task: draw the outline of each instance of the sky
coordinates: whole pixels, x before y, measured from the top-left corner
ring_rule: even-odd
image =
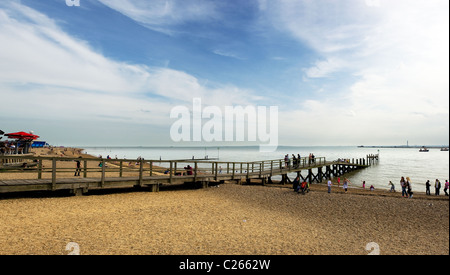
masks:
[[[226,0],[79,0],[79,6],[68,6],[65,0],[0,0],[0,130],[7,132],[32,131],[52,145],[67,146],[147,146],[246,145],[252,142],[174,142],[170,128],[178,120],[170,116],[176,106],[185,106],[192,111],[194,99],[201,99],[202,107],[215,106],[222,110],[227,106],[278,106],[278,141],[280,145],[398,145],[449,144],[449,0]]]

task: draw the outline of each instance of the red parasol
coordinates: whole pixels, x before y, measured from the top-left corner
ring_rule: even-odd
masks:
[[[39,136],[32,134],[24,132],[15,132],[17,133],[13,133],[5,134],[5,136],[11,139],[26,140],[35,140],[40,137]]]

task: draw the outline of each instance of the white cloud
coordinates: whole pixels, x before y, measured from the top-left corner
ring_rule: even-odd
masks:
[[[318,78],[327,77],[331,75],[335,72],[338,72],[342,70],[345,66],[345,61],[338,58],[330,58],[324,61],[316,61],[316,63],[311,67],[303,70],[308,78]]]
[[[353,129],[356,125],[365,132],[368,139],[379,135],[394,136],[400,131],[421,137],[426,144],[426,136],[440,137],[443,142],[448,138],[449,100],[449,1],[431,0],[361,1],[351,0],[344,2],[322,1],[283,0],[276,4],[269,1],[260,1],[266,25],[269,22],[279,30],[287,33],[309,47],[317,53],[317,60],[303,70],[305,78],[329,78],[338,72],[343,81],[334,80],[336,93],[329,93],[330,97],[334,98],[333,102],[327,100],[316,102],[313,117],[306,112],[297,115],[314,121],[328,129],[337,130],[331,121],[339,121],[340,129]],[[355,114],[354,119],[348,120],[347,114]],[[330,110],[330,112],[322,112],[317,110]],[[331,83],[326,88],[332,90]],[[313,123],[309,127],[315,129]],[[442,126],[447,130],[442,132]]]
[[[358,139],[374,144],[398,138],[403,142],[406,136],[416,136],[426,142],[429,137],[448,141],[449,93],[449,46],[448,1],[436,0],[372,0],[364,1],[350,0],[346,2],[285,0],[273,2],[260,0],[260,29],[269,26],[290,35],[316,52],[315,60],[302,69],[305,77],[319,81],[337,75],[348,75],[345,86],[336,81],[325,86],[317,85],[321,99],[289,98],[288,106],[296,105],[292,113],[280,108],[280,143],[352,145]],[[176,104],[191,105],[193,97],[201,97],[203,104],[216,106],[268,104],[269,100],[258,96],[252,91],[229,84],[213,83],[188,73],[167,68],[150,67],[138,64],[130,64],[107,58],[93,49],[88,42],[77,39],[64,32],[57,23],[45,15],[18,3],[9,1],[5,8],[0,8],[0,97],[14,103],[1,106],[0,117],[14,116],[25,118],[38,114],[40,118],[104,120],[138,124],[167,125],[170,109]],[[160,1],[100,0],[106,5],[126,15],[149,28],[170,33],[177,29],[173,26],[193,21],[207,21],[219,14],[212,1]],[[221,49],[214,53],[236,58],[232,51]],[[287,97],[289,90],[278,96],[275,92],[273,97]]]
[[[222,50],[220,49],[215,49],[217,50],[213,50],[213,52],[214,54],[226,57],[228,57],[240,60],[245,60],[245,58],[233,52],[229,51]]]
[[[201,80],[187,73],[175,70],[164,68],[155,68],[151,70],[151,75],[148,79],[147,85],[151,87],[153,93],[166,97],[184,104],[188,103],[192,105],[192,98],[202,98],[203,103],[207,105],[221,106],[242,105],[251,105],[264,100],[261,96],[255,95],[253,91],[244,89],[231,85],[216,83],[212,83],[212,84],[205,80]]]
[[[75,39],[66,34],[50,19],[34,10],[22,5],[11,3],[11,8],[7,10],[0,10],[0,57],[1,61],[0,66],[0,81],[12,83],[36,83],[42,85],[47,85],[76,88],[87,90],[114,93],[138,92],[148,74],[145,67],[136,65],[130,65],[110,60],[92,50],[86,42]]]
[[[15,2],[10,2],[6,9],[0,9],[0,92],[1,98],[8,98],[9,102],[21,103],[4,106],[0,109],[0,116],[7,117],[14,113],[19,117],[26,118],[37,114],[44,119],[76,119],[115,120],[119,122],[160,125],[168,124],[170,109],[176,104],[192,104],[192,98],[197,97],[204,99],[205,104],[222,106],[252,102],[256,98],[251,91],[240,89],[231,85],[212,84],[207,86],[205,82],[187,73],[166,68],[150,67],[142,65],[125,63],[109,59],[92,49],[88,43],[72,37],[59,28],[55,22],[43,14]]]
[[[173,26],[193,21],[207,21],[213,19],[217,19],[219,15],[216,11],[216,8],[213,1],[199,0],[157,0],[153,1],[141,0],[98,0],[105,5],[125,15],[147,27],[154,30],[170,34],[174,33]]]
[[[331,53],[351,49],[357,47],[362,43],[360,34],[369,30],[374,19],[374,15],[367,11],[359,8],[363,6],[362,1],[352,0],[344,2],[329,1],[280,0],[276,2],[264,1],[260,1],[260,8],[263,13],[262,20],[268,20],[267,24],[288,33],[319,52],[326,53]]]

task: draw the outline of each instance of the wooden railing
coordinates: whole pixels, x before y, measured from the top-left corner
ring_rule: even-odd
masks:
[[[235,175],[275,174],[274,172],[297,170],[314,166],[324,165],[326,161],[324,157],[315,158],[314,163],[305,157],[294,163],[291,159],[288,163],[283,159],[269,160],[250,162],[230,162],[195,160],[143,160],[90,158],[49,157],[22,156],[0,156],[0,160],[4,159],[21,160],[21,166],[10,166],[6,165],[0,166],[0,181],[2,178],[2,173],[7,173],[36,174],[35,179],[50,178],[56,182],[56,178],[69,177],[74,177],[76,172],[81,177],[99,177],[103,180],[107,177],[128,177],[132,176],[141,178],[145,177],[162,176],[171,178],[182,176],[193,176],[195,180],[198,175],[213,175],[216,179],[223,175],[230,175],[234,178]],[[80,161],[80,167],[78,170],[75,162]],[[187,169],[190,165],[191,169]],[[52,176],[45,176],[48,174]]]

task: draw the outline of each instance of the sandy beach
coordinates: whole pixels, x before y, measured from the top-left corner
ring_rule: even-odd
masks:
[[[290,185],[239,185],[230,182],[205,189],[190,189],[183,186],[162,186],[159,193],[133,189],[101,191],[91,191],[85,196],[75,197],[62,193],[0,194],[0,254],[64,255],[70,253],[65,247],[70,243],[76,243],[81,255],[122,255],[126,254],[165,255],[319,255],[351,254],[365,255],[371,252],[365,249],[368,243],[376,243],[380,254],[449,254],[449,197],[426,196],[417,191],[413,199],[401,198],[401,192],[391,193],[385,190],[372,191],[353,187],[346,193],[335,185],[329,195],[325,184],[312,184],[310,193],[303,195],[293,192]],[[61,151],[36,151],[37,155],[61,154],[71,157],[81,154],[75,148]],[[16,173],[1,173],[1,179],[34,177],[35,175]],[[71,162],[64,165],[71,168],[75,164]]]
[[[109,255],[137,254],[156,255],[229,255],[244,254],[248,255],[367,254],[366,245],[373,242],[378,244],[380,254],[449,254],[449,204],[446,198],[420,198],[406,199],[383,192],[386,196],[375,194],[365,190],[351,190],[346,194],[336,187],[332,194],[328,194],[324,185],[313,185],[310,194],[300,195],[284,187],[243,186],[230,183],[198,190],[163,188],[160,193],[140,192],[101,192],[79,197],[36,195],[30,197],[4,196],[0,197],[0,254],[40,254],[62,255],[70,253],[66,250],[67,243],[76,242],[82,255],[96,254]]]

